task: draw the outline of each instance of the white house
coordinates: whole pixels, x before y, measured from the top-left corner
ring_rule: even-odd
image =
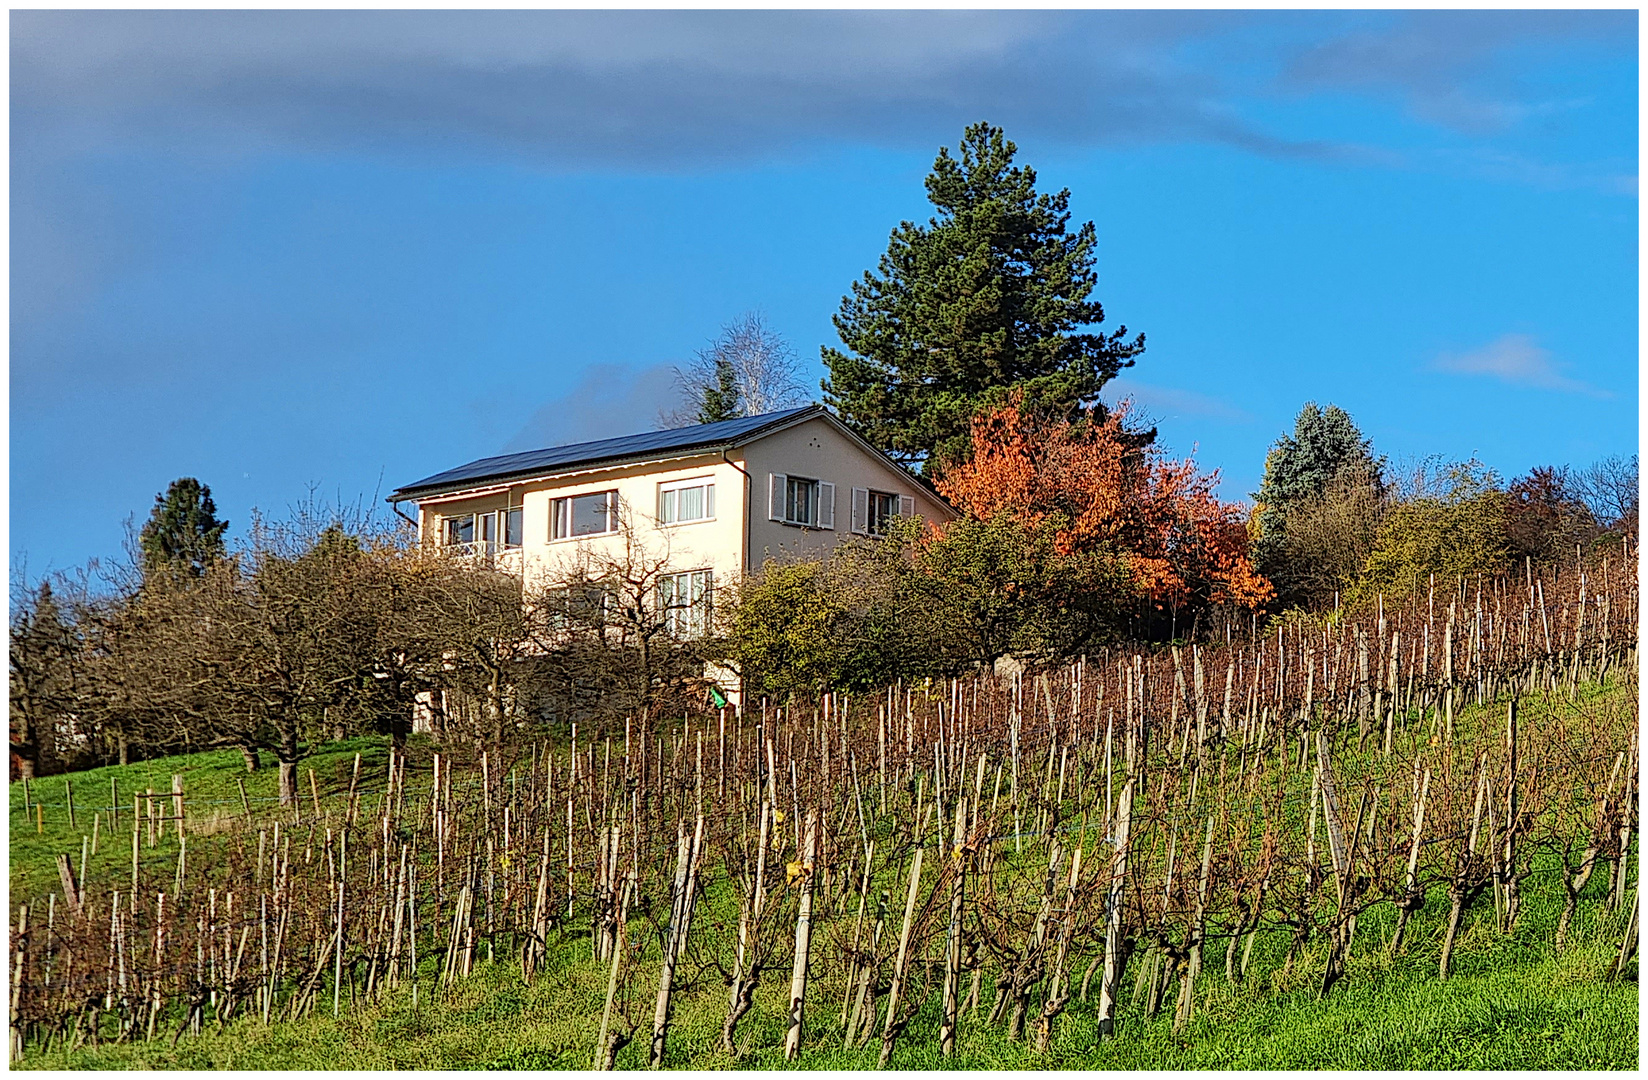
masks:
[[[681,632],[692,633],[706,625],[716,588],[732,584],[771,557],[797,553],[825,553],[850,535],[877,536],[895,516],[948,520],[956,516],[950,507],[820,405],[719,422],[483,459],[405,485],[388,496],[390,502],[415,501],[423,542],[463,547],[523,576],[528,585],[553,582],[593,555],[620,560],[629,544],[664,560],[668,573],[659,580],[660,605],[680,611]]]

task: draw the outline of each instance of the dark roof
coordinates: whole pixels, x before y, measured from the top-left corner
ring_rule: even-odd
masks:
[[[428,477],[393,491],[387,501],[446,493],[495,482],[539,476],[610,462],[636,461],[697,449],[707,450],[733,445],[811,413],[823,414],[823,406],[811,405],[800,408],[707,424],[594,441],[481,459]]]

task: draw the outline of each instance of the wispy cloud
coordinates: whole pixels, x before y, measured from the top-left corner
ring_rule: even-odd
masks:
[[[1106,386],[1106,397],[1115,402],[1128,397],[1148,410],[1167,416],[1191,415],[1238,423],[1252,422],[1256,417],[1246,411],[1225,401],[1193,391],[1144,383],[1123,375],[1111,380]]]
[[[660,411],[676,406],[679,396],[673,368],[665,363],[637,368],[608,363],[596,363],[586,368],[578,382],[567,393],[542,405],[524,427],[501,448],[504,454],[623,436],[658,429]]]
[[[1613,397],[1612,393],[1566,375],[1561,370],[1564,366],[1528,334],[1508,333],[1479,348],[1462,353],[1444,352],[1433,362],[1436,369],[1459,374],[1491,377],[1513,385],[1564,392],[1585,394],[1600,398]]]
[[[1587,104],[1581,100],[1544,98],[1523,83],[1527,64],[1517,60],[1531,51],[1548,51],[1557,44],[1606,49],[1635,46],[1636,13],[1625,11],[1523,11],[1441,11],[1368,14],[1357,20],[1358,26],[1301,49],[1284,65],[1277,85],[1296,92],[1334,90],[1400,98],[1413,118],[1471,135],[1491,134]]]

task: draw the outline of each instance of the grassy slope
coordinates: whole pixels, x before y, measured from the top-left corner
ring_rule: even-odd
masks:
[[[1124,982],[1120,1038],[1095,1046],[1091,1003],[1076,1001],[1057,1023],[1051,1053],[1039,1058],[982,1023],[992,992],[987,982],[980,1015],[962,1020],[957,1057],[946,1062],[937,1056],[937,991],[911,1026],[890,1064],[904,1068],[1637,1068],[1638,1000],[1635,963],[1622,983],[1603,983],[1624,926],[1600,909],[1607,871],[1595,874],[1575,924],[1575,945],[1558,957],[1549,947],[1561,901],[1548,867],[1539,864],[1527,883],[1523,916],[1512,936],[1492,932],[1492,900],[1477,904],[1466,920],[1453,979],[1438,983],[1435,970],[1447,900],[1439,889],[1411,925],[1408,954],[1391,962],[1384,953],[1394,915],[1386,905],[1364,916],[1347,977],[1324,1003],[1314,997],[1323,958],[1319,942],[1292,971],[1283,972],[1284,931],[1260,936],[1248,981],[1233,987],[1224,978],[1222,948],[1210,948],[1192,1025],[1178,1037],[1171,1032],[1171,1001],[1158,1018],[1146,1019],[1130,1007],[1133,967]],[[433,1000],[428,968],[417,1008],[406,989],[378,1004],[265,1028],[254,1021],[237,1021],[225,1032],[179,1041],[29,1055],[30,1068],[394,1068],[491,1067],[588,1068],[606,983],[606,968],[589,960],[587,930],[574,926],[549,958],[551,967],[528,986],[505,956]],[[166,788],[179,771],[196,810],[240,813],[236,777],[273,814],[274,769],[246,776],[235,751],[153,761],[74,775],[81,829],[68,829],[60,777],[36,785],[36,797],[47,801],[45,836],[23,821],[21,785],[12,785],[12,903],[56,889],[55,854],[74,851],[94,807],[107,810],[109,776],[118,775],[123,796],[143,787]],[[726,991],[714,969],[700,973],[689,961],[681,972],[692,984],[679,994],[666,1064],[677,1068],[723,1068],[733,1064],[718,1048]],[[840,979],[817,978],[809,988],[807,1044],[797,1065],[812,1068],[873,1068],[877,1049],[840,1050]],[[751,1051],[737,1063],[748,1068],[780,1067],[788,967],[769,972],[739,1038]],[[354,753],[363,754],[362,773],[381,785],[384,741],[357,740],[323,748],[311,761],[322,796],[347,790]],[[119,880],[130,868],[129,804],[120,836],[91,863],[90,880]],[[630,1014],[649,1025],[658,971],[655,961],[639,965],[630,981]],[[141,851],[145,866],[168,867],[177,850],[175,839]],[[645,1066],[646,1030],[618,1056],[619,1067]],[[709,901],[698,926],[730,917]],[[190,839],[191,860],[212,842],[209,835]]]
[[[161,758],[41,779],[30,784],[32,802],[44,805],[43,821],[34,810],[23,816],[23,783],[10,784],[10,852],[9,875],[11,904],[44,902],[48,893],[61,891],[55,859],[58,854],[69,854],[78,877],[83,836],[92,834],[94,813],[102,815],[98,855],[89,859],[85,878],[96,890],[130,880],[133,795],[152,788],[156,792],[171,791],[173,774],[182,775],[191,832],[189,844],[190,859],[203,855],[211,843],[210,820],[215,816],[232,818],[244,815],[237,780],[243,781],[254,815],[278,815],[278,770],[266,752],[259,772],[247,774],[240,752],[233,749]],[[300,788],[306,803],[310,796],[309,770],[315,773],[315,788],[323,799],[348,790],[356,752],[362,755],[362,783],[381,790],[385,777],[389,740],[385,737],[348,740],[320,747],[300,764]],[[145,835],[139,856],[145,874],[175,866],[177,844],[172,823],[167,823],[167,835],[152,849]],[[118,827],[110,834],[111,779],[117,781],[121,803]],[[72,783],[77,825],[69,826],[65,778]],[[162,800],[162,814],[171,815],[171,800]]]

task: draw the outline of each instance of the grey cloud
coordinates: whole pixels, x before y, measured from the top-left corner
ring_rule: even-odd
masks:
[[[672,366],[661,364],[636,368],[612,363],[597,363],[586,368],[578,382],[567,393],[541,406],[525,426],[501,448],[501,452],[511,453],[633,434],[659,429],[659,413],[676,405],[679,395]]]
[[[15,12],[12,22],[13,135],[41,148],[142,141],[199,152],[204,141],[227,155],[278,148],[510,154],[549,165],[675,168],[776,156],[811,142],[846,138],[931,144],[932,134],[984,116],[1043,138],[1084,143],[1176,139],[1225,141],[1264,153],[1317,155],[1323,148],[1266,134],[1218,104],[1227,87],[1181,53],[1189,45],[1241,29],[1248,19],[1223,13],[1051,12],[244,12]]]

